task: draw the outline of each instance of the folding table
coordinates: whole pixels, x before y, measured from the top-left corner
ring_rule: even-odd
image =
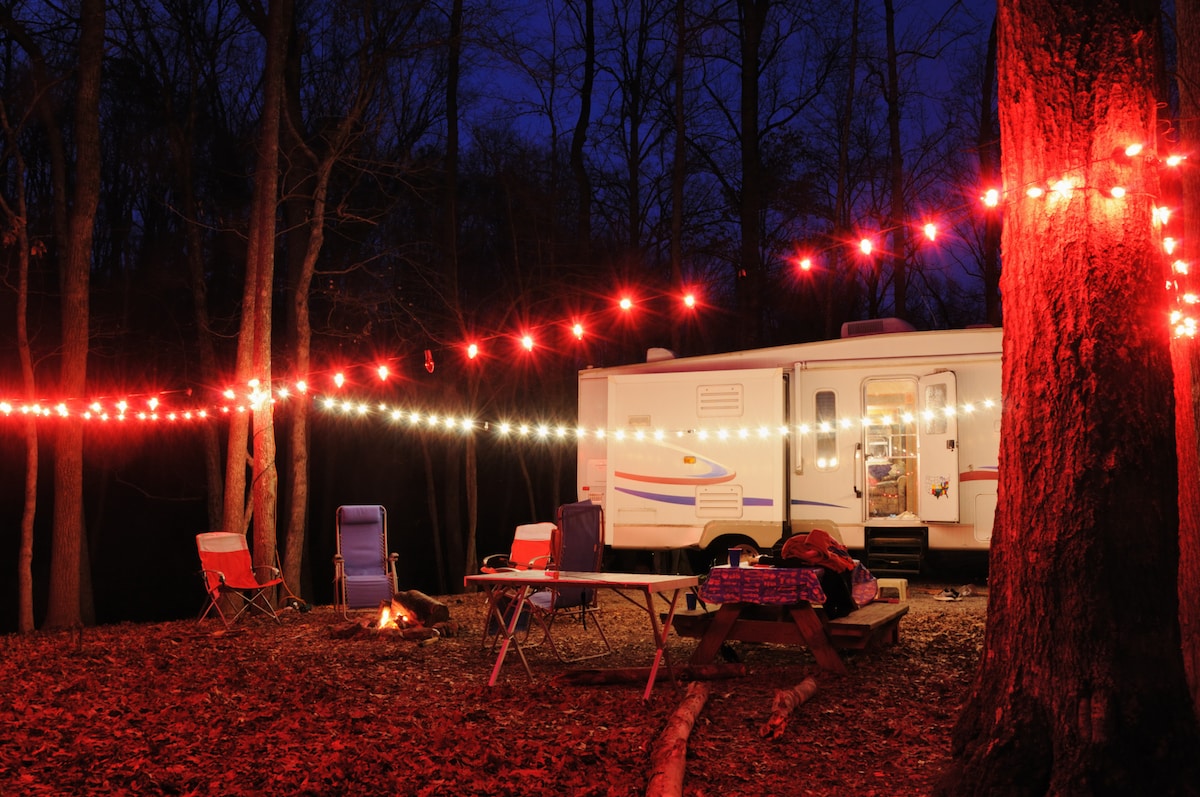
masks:
[[[640,592],[649,618],[656,650],[642,700],[648,700],[661,662],[665,654],[666,642],[679,596],[685,590],[698,586],[698,576],[688,575],[528,570],[524,571],[485,573],[465,576],[464,583],[490,590],[511,588],[516,590],[516,597],[506,611],[512,612],[506,620],[497,609],[493,610],[502,622],[502,641],[487,685],[494,686],[511,643],[515,646],[527,672],[532,675],[516,632],[521,611],[530,593],[538,589],[561,587],[586,587],[611,590],[637,604],[626,592]],[[653,604],[654,594],[669,595],[669,611],[661,624]]]

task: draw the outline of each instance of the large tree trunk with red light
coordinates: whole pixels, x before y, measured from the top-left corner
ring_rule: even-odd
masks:
[[[1200,472],[1200,404],[1200,343],[1193,337],[1180,337],[1173,347],[1177,426],[1180,478],[1180,551],[1179,584],[1181,642],[1194,708],[1200,717],[1200,482],[1194,476]],[[1180,46],[1178,55],[1179,129],[1181,151],[1196,153],[1200,144],[1200,59],[1192,48]],[[1200,173],[1193,167],[1182,171],[1184,262],[1200,263]],[[1200,4],[1195,0],[1176,0],[1176,29],[1179,42],[1194,42],[1200,37]]]
[[[1195,794],[1200,787],[1196,753],[1200,743],[1185,680],[1177,618],[1178,517],[1172,391],[1163,258],[1151,216],[1159,183],[1153,158],[1119,156],[1132,141],[1154,148],[1157,3],[1108,0],[1001,0],[999,7],[999,98],[1005,192],[1003,413],[1000,458],[1000,499],[992,543],[989,615],[981,667],[954,735],[952,765],[940,787],[944,795]],[[1071,180],[1073,190],[1031,198],[1026,189]],[[1118,183],[1130,189],[1120,200],[1107,192]]]

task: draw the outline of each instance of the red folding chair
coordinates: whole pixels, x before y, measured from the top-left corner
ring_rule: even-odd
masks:
[[[485,573],[516,570],[545,569],[550,563],[552,538],[556,531],[556,524],[548,522],[521,524],[516,527],[509,553],[489,555],[484,559],[480,569]],[[500,626],[508,621],[511,616],[509,608],[513,597],[513,590],[505,588],[497,588],[489,591],[484,634],[480,642],[485,647],[490,643],[494,647],[499,637]],[[518,627],[528,631],[528,607],[518,621]]]
[[[267,595],[268,590],[283,583],[279,570],[272,566],[253,566],[245,535],[228,532],[208,532],[195,535],[201,566],[201,576],[204,581],[208,602],[198,620],[203,621],[214,609],[228,630],[248,609],[253,609],[279,622],[279,618]],[[244,601],[231,618],[227,617],[220,604],[225,597],[231,595],[239,596]],[[269,570],[272,576],[266,580],[260,580],[255,571]]]

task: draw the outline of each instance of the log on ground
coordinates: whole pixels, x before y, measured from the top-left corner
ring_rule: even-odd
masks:
[[[805,702],[813,696],[817,690],[817,682],[811,677],[807,677],[803,681],[789,689],[777,691],[774,698],[771,715],[765,724],[760,729],[760,736],[764,738],[778,739],[785,732],[789,718],[794,709]]]
[[[649,679],[650,667],[624,667],[622,668],[597,668],[568,670],[555,678],[558,682],[571,685],[597,685],[645,682]],[[747,674],[746,664],[692,664],[674,667],[672,671],[675,679],[687,681],[715,680],[728,678],[743,677]],[[659,678],[663,677],[664,673],[660,669]]]
[[[646,797],[680,797],[683,792],[683,785],[686,768],[686,758],[687,742],[694,725],[709,696],[710,686],[704,682],[696,682],[689,685],[686,697],[668,720],[653,749],[651,759],[651,770],[647,783]]]
[[[394,602],[398,603],[405,609],[406,613],[417,618],[421,625],[430,626],[450,621],[450,614],[448,606],[416,589],[396,592],[393,598]]]

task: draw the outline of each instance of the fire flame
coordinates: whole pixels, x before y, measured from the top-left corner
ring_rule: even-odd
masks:
[[[390,628],[401,629],[409,625],[410,621],[407,615],[402,611],[389,604],[383,604],[380,610],[380,614],[376,624],[376,628],[381,629]]]

